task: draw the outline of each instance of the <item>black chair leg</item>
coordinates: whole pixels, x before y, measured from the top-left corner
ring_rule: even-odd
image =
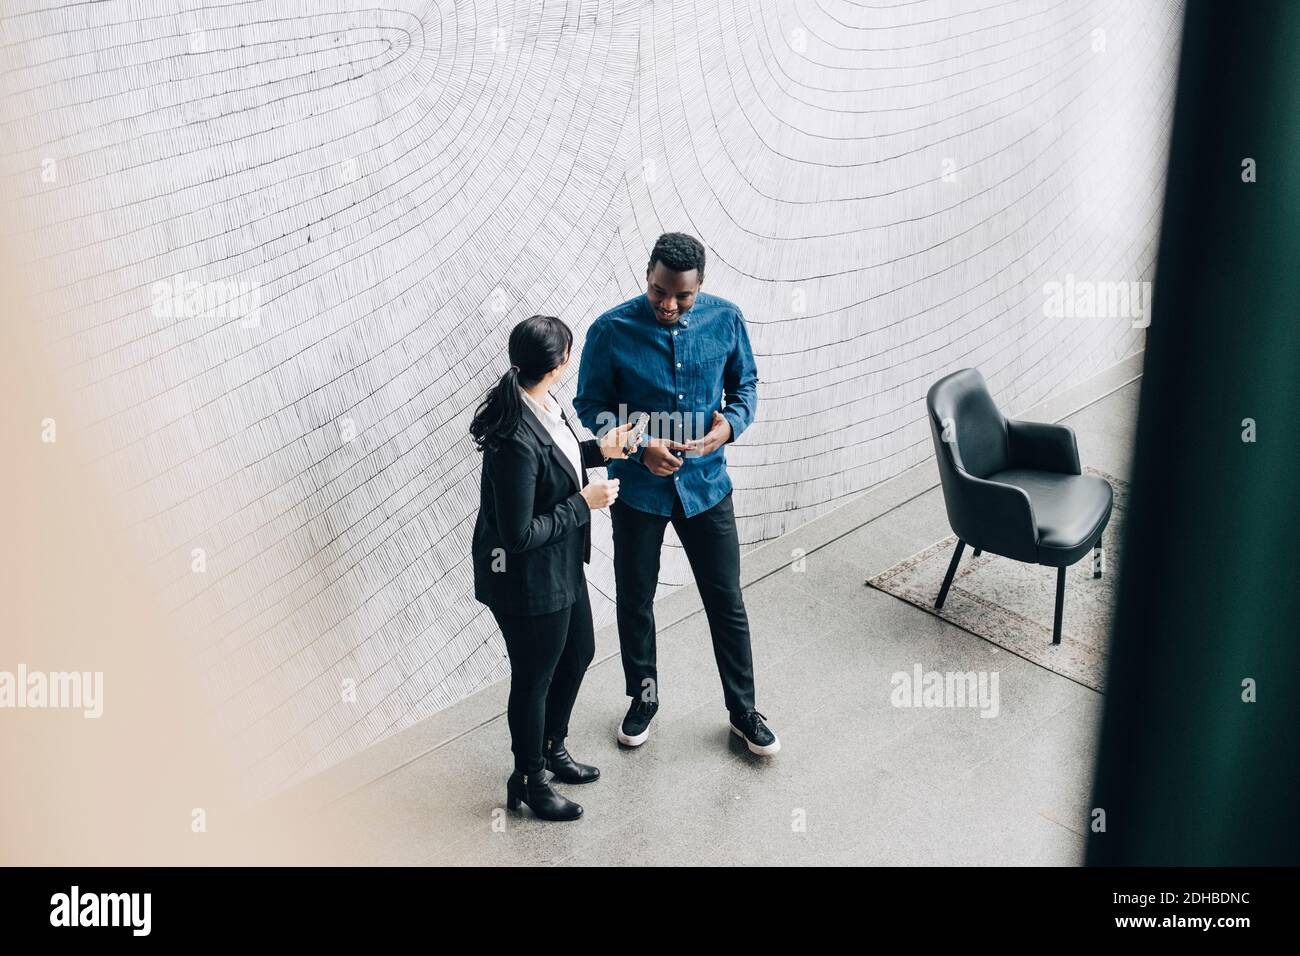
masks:
[[[1104,554],[1101,543],[1100,537],[1095,544],[1092,552],[1093,568],[1093,579],[1098,579],[1103,576],[1104,566]]]
[[[935,605],[936,610],[942,608],[962,555],[965,545],[964,540],[958,539],[956,546]]]
[[[1052,644],[1059,645],[1061,641],[1061,624],[1066,574],[1066,567],[1058,567]]]

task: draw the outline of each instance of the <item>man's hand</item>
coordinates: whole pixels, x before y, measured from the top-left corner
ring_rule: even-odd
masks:
[[[651,439],[642,452],[642,463],[654,474],[660,476],[672,475],[682,466],[682,460],[675,452],[684,452],[688,450],[688,445],[664,439]]]
[[[732,438],[732,429],[729,421],[721,412],[714,410],[710,431],[705,436],[687,443],[686,447],[693,456],[703,456],[711,453],[726,444]]]

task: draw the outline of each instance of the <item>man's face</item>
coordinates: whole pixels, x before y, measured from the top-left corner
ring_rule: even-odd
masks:
[[[701,284],[697,270],[693,269],[683,272],[677,272],[669,269],[661,262],[656,261],[653,268],[647,272],[647,296],[657,320],[664,325],[674,325],[693,305]]]

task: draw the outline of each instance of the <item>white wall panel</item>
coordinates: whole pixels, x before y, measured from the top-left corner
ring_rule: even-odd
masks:
[[[581,335],[598,312],[642,290],[647,251],[661,230],[694,232],[710,250],[706,288],[743,306],[762,376],[758,422],[729,453],[744,544],[771,539],[931,455],[922,396],[944,372],[974,364],[1013,413],[1078,382],[1143,345],[1132,318],[1045,318],[1043,286],[1050,281],[1149,281],[1152,277],[1181,17],[1178,2],[916,2],[874,6],[848,0],[451,2],[250,2],[202,5],[139,0],[53,7],[6,3],[0,27],[6,227],[28,257],[47,340],[87,413],[73,427],[115,493],[124,547],[144,554],[173,615],[177,639],[206,679],[215,718],[245,753],[249,792],[266,793],[316,772],[507,674],[492,618],[470,597],[469,536],[477,503],[478,458],[465,435],[472,404],[501,370],[508,327],[535,311],[562,315]],[[599,624],[612,620],[608,521],[599,515],[591,581]],[[168,315],[157,290],[181,276],[213,296],[202,315]],[[670,587],[690,576],[673,541],[661,578]],[[340,699],[345,679],[356,680],[356,702]],[[192,571],[193,549],[205,550],[206,572]]]

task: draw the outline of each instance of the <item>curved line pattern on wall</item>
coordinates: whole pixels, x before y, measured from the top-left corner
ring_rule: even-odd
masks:
[[[498,0],[251,1],[198,5],[110,2],[11,13],[0,22],[7,230],[26,254],[47,339],[85,413],[73,429],[121,508],[123,547],[144,555],[173,616],[178,641],[210,691],[214,718],[239,752],[251,796],[299,781],[506,675],[507,661],[490,615],[472,600],[467,552],[478,493],[478,461],[465,432],[472,405],[499,373],[509,326],[535,311],[562,315],[581,336],[598,312],[643,290],[646,254],[661,230],[698,234],[710,251],[706,287],[745,309],[762,377],[758,421],[729,454],[743,544],[770,540],[931,455],[922,399],[928,383],[951,369],[978,365],[1005,408],[1027,408],[1142,347],[1131,317],[1045,318],[1044,285],[1055,280],[1146,281],[1152,278],[1181,19],[1179,3],[931,1],[874,6],[848,0]],[[599,624],[613,619],[608,520],[598,514],[591,582]],[[661,575],[665,591],[690,577],[671,533]]]

